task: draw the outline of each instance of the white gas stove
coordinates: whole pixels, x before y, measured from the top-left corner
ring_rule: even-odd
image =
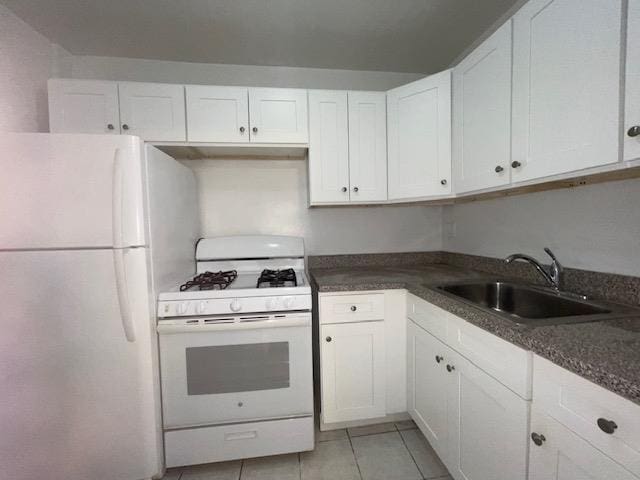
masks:
[[[196,276],[174,290],[160,294],[158,304],[158,325],[161,365],[163,418],[166,464],[171,467],[310,450],[314,445],[311,327],[311,289],[304,271],[304,244],[301,238],[277,236],[236,236],[204,239],[196,246]]]
[[[200,240],[196,248],[196,277],[172,291],[159,294],[158,313],[159,318],[186,317],[200,315],[218,315],[246,313],[311,310],[311,290],[304,269],[304,246],[302,238],[277,236],[236,236],[204,239]]]

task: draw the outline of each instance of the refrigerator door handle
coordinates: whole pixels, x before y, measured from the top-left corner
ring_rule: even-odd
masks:
[[[127,341],[132,343],[136,341],[136,336],[129,299],[125,265],[125,249],[113,249],[116,286],[118,298],[121,320]]]
[[[116,147],[114,156],[113,171],[112,198],[112,223],[113,247],[117,249],[124,247],[123,234],[123,196],[124,172],[122,162],[122,154],[120,149]]]

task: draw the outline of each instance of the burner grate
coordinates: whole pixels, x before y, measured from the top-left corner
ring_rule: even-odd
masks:
[[[272,287],[297,286],[297,280],[295,272],[292,268],[281,270],[274,270],[264,269],[257,282],[257,288]]]
[[[213,290],[217,289],[219,290],[226,289],[237,277],[237,270],[230,270],[232,271],[205,272],[196,276],[191,280],[180,286],[180,291],[185,291],[190,289],[196,287],[200,290]]]

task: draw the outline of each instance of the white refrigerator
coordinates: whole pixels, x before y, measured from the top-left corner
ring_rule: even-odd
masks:
[[[193,250],[199,233],[195,178],[190,169],[133,136],[29,134],[0,134],[0,465],[1,477],[14,480],[52,479],[77,480],[140,480],[162,475],[163,457],[155,308],[157,291],[174,287],[194,271]]]

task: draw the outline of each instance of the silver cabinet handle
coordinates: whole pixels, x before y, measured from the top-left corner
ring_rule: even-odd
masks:
[[[640,125],[636,126],[633,126],[629,129],[627,133],[629,137],[633,137],[632,138],[640,136]]]
[[[239,129],[240,133],[244,133],[245,131],[245,127],[243,126],[242,125]]]
[[[123,124],[122,127],[122,129],[126,131],[127,130],[129,130],[129,128],[128,124]]]

